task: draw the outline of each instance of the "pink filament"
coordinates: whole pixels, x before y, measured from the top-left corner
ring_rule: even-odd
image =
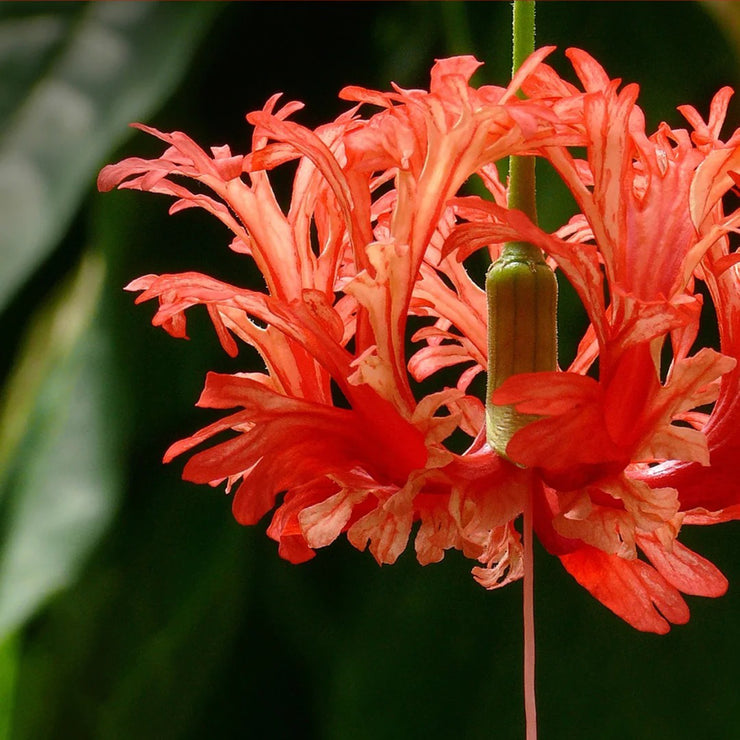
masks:
[[[530,486],[526,497],[523,516],[524,559],[523,594],[524,651],[524,684],[525,706],[526,740],[536,740],[537,736],[535,682],[535,645],[533,563],[533,529],[532,494]]]

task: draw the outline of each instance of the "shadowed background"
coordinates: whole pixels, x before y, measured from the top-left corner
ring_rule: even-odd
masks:
[[[470,52],[486,63],[475,81],[506,84],[510,66],[510,3],[2,3],[0,7],[0,381],[0,738],[315,738],[319,740],[409,738],[511,739],[523,737],[521,585],[486,593],[468,575],[472,563],[451,551],[441,564],[420,568],[411,549],[394,566],[380,569],[368,553],[358,553],[342,539],[302,567],[283,563],[261,525],[246,529],[234,523],[224,492],[180,481],[181,460],[163,467],[162,451],[214,417],[193,407],[207,370],[230,372],[258,367],[255,354],[245,347],[235,361],[223,354],[203,310],[189,315],[191,342],[176,341],[149,324],[153,306],[136,307],[121,287],[140,274],[196,270],[242,286],[258,280],[244,260],[227,249],[230,237],[217,221],[194,209],[168,218],[169,199],[138,193],[97,194],[93,185],[100,166],[126,156],[158,154],[163,145],[125,127],[132,119],[189,134],[204,147],[229,143],[235,152],[248,150],[251,132],[243,118],[278,90],[308,106],[295,119],[315,127],[347,108],[336,94],[347,83],[388,90],[391,79],[405,87],[426,87],[434,58]],[[718,600],[689,598],[692,620],[663,637],[636,632],[591,598],[540,547],[535,551],[539,718],[542,738],[728,738],[740,736],[740,642],[736,630],[740,601],[737,524],[685,529],[681,540],[717,564],[730,580],[729,594]],[[639,83],[650,132],[662,120],[681,126],[677,105],[690,102],[706,115],[714,91],[739,80],[738,8],[731,3],[543,2],[538,5],[538,43],[559,45],[550,62],[566,73],[565,47],[578,46],[594,54],[612,76]],[[552,229],[570,217],[573,206],[543,166],[537,190],[541,222]],[[560,321],[566,361],[583,326],[583,314],[565,285]],[[738,106],[732,104],[728,128],[738,126]]]

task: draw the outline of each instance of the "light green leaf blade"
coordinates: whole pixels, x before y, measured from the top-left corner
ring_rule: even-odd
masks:
[[[98,258],[86,257],[72,284],[42,313],[42,320],[35,322],[24,353],[10,382],[0,418],[1,428],[15,430],[1,440],[0,456],[3,460],[3,536],[0,551],[0,639],[22,624],[48,596],[72,581],[85,556],[112,518],[119,488],[116,446],[116,421],[109,405],[115,401],[106,335],[97,320],[104,265]],[[24,392],[24,381],[31,386]]]
[[[55,246],[90,186],[105,154],[124,136],[128,122],[147,117],[173,89],[186,69],[197,42],[221,4],[215,3],[133,3],[93,2],[74,6],[74,15],[62,3],[55,13],[35,15],[31,3],[28,17],[18,15],[18,4],[12,3],[15,14],[0,9],[0,222],[0,311],[4,308],[22,283]]]

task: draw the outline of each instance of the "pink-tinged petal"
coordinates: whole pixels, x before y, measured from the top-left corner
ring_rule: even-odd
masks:
[[[349,355],[338,342],[344,341],[342,319],[335,314],[322,294],[311,290],[303,291],[301,299],[287,304],[256,292],[240,289],[196,273],[185,273],[178,275],[148,276],[129,285],[129,290],[144,290],[136,302],[158,297],[160,306],[153,320],[154,325],[161,325],[174,336],[185,336],[185,311],[193,305],[205,304],[211,311],[217,331],[228,330],[256,348],[264,358],[273,376],[279,379],[279,385],[286,389],[298,384],[307,398],[323,399],[328,392],[325,381],[315,378],[316,363],[288,344],[293,340],[303,346],[308,353],[321,358],[338,380],[344,378],[350,361]],[[252,317],[269,325],[267,329],[260,329],[253,323]]]
[[[652,428],[646,436],[643,446],[636,452],[634,459],[651,461],[668,459],[698,462],[706,467],[711,461],[705,435],[695,430],[673,426],[671,422],[683,412],[716,401],[720,387],[715,381],[735,368],[738,362],[733,358],[724,356],[708,348],[704,348],[692,357],[680,360],[672,365],[666,384],[655,393],[645,415],[652,417]]]
[[[443,368],[470,361],[470,354],[466,352],[458,345],[447,344],[445,345],[427,346],[417,351],[409,361],[408,366],[409,371],[416,381],[420,382]]]
[[[695,429],[667,425],[662,428],[653,431],[645,442],[634,454],[635,461],[654,462],[666,460],[679,460],[687,462],[694,462],[707,467],[710,463],[710,454],[706,437],[704,433]]]
[[[577,87],[565,80],[549,65],[542,63],[522,82],[522,89],[529,98],[536,99],[576,100],[580,98],[581,94]]]
[[[718,146],[722,126],[725,120],[729,103],[733,93],[732,87],[723,87],[714,96],[711,103],[709,120],[707,124],[694,107],[689,105],[681,105],[678,109],[695,130],[692,134],[692,140],[699,146]]]
[[[712,99],[710,107],[710,114],[708,123],[708,127],[713,136],[718,138],[725,120],[730,100],[734,92],[732,88],[725,86],[718,91]]]
[[[638,536],[638,544],[658,572],[673,586],[685,594],[708,597],[718,597],[724,595],[728,587],[727,579],[713,564],[677,541],[672,542],[670,549],[666,548],[653,536]]]
[[[667,462],[649,469],[641,475],[652,485],[667,485],[677,489],[682,510],[689,512],[686,518],[687,523],[705,524],[731,520],[740,518],[740,487],[738,483],[737,465],[740,458],[740,436],[739,432],[740,406],[738,391],[737,369],[731,373],[732,377],[723,383],[721,394],[708,423],[703,430],[709,446],[710,466],[706,467],[697,463]]]
[[[446,239],[442,254],[445,258],[453,254],[460,263],[479,250],[490,245],[516,240],[518,233],[511,227],[504,224],[471,222],[458,225]]]
[[[740,372],[736,368],[723,377],[720,387],[720,394],[709,420],[702,430],[709,446],[709,468],[699,464],[670,461],[653,467],[642,473],[642,477],[652,485],[667,485],[678,489],[682,510],[689,512],[696,511],[696,516],[688,514],[687,523],[712,523],[740,518],[740,487],[738,483],[737,466],[740,455]]]
[[[704,508],[696,508],[688,510],[684,517],[684,523],[694,525],[711,525],[740,519],[740,504],[730,504],[717,511],[710,511]]]
[[[357,376],[355,382],[371,382],[380,396],[392,401],[400,408],[411,408],[413,402],[406,372],[404,335],[407,304],[403,297],[409,296],[413,277],[410,273],[408,248],[394,243],[376,243],[366,246],[366,253],[372,269],[363,270],[346,286],[345,291],[356,299],[366,310],[376,345],[366,349],[365,354],[355,361]]]
[[[210,305],[207,308],[209,316],[214,326],[218,338],[221,345],[228,355],[232,357],[236,357],[238,353],[238,348],[231,334],[229,333],[218,309]]]
[[[616,555],[605,553],[593,547],[584,547],[576,551],[560,556],[563,565],[575,580],[612,611],[638,630],[666,634],[670,629],[670,624],[685,624],[689,618],[689,610],[677,589],[648,564],[638,559],[626,560]]]
[[[261,112],[255,112],[246,116],[249,122],[264,129],[273,138],[288,144],[295,148],[297,152],[307,157],[319,169],[331,188],[343,213],[345,221],[350,231],[350,237],[354,243],[360,244],[373,240],[369,230],[356,213],[351,190],[339,164],[330,149],[314,132],[293,122],[280,120]]]
[[[522,413],[539,415],[545,417],[530,423],[514,435],[507,448],[507,454],[519,464],[540,469],[548,481],[557,487],[569,490],[621,467],[629,460],[628,451],[609,435],[604,420],[603,401],[599,384],[591,378],[571,373],[537,373],[512,376],[493,393],[493,403],[504,405],[512,404]]]
[[[564,538],[578,541],[583,544],[594,547],[603,552],[624,557],[635,557],[634,526],[629,512],[613,505],[609,506],[594,505],[586,490],[578,490],[560,497],[563,510],[560,515],[553,520],[553,526],[556,532]]]
[[[593,57],[583,50],[573,47],[566,49],[566,55],[573,65],[575,71],[584,87],[587,92],[601,92],[610,86],[612,82],[604,69]]]
[[[623,250],[628,243],[626,218],[627,206],[623,194],[631,150],[627,122],[634,108],[638,90],[632,88],[623,92],[617,97],[587,96],[584,100],[584,112],[587,122],[587,126],[593,137],[589,144],[589,159],[594,179],[593,197],[581,197],[579,203],[591,226],[607,266],[609,277],[618,284],[625,270],[619,268],[624,263]]]
[[[483,63],[477,60],[473,55],[463,55],[436,60],[431,70],[430,77],[430,92],[444,97],[456,97],[459,93],[459,89],[456,83],[451,83],[451,78],[459,77],[464,83],[468,83],[475,71],[481,67]]]
[[[331,544],[344,530],[351,517],[356,505],[366,499],[370,491],[361,489],[344,489],[320,502],[303,508],[298,517],[301,529],[309,546],[313,548],[319,548]]]
[[[509,378],[493,393],[492,400],[495,405],[505,405],[514,404],[520,413],[548,416],[561,415],[581,407],[594,404],[598,399],[600,392],[598,382],[592,378],[572,373],[522,373]]]
[[[240,428],[245,430],[251,427],[249,414],[241,411],[222,418],[215,422],[205,427],[189,437],[174,443],[168,448],[163,457],[163,462],[167,463],[172,461],[176,457],[209,439],[217,434],[231,429]]]
[[[211,152],[213,156],[213,163],[221,178],[226,181],[239,178],[243,171],[244,155],[232,155],[229,145],[217,147],[211,147]]]
[[[419,331],[412,337],[412,341],[427,339],[429,344],[440,344],[442,339],[446,339],[459,345],[462,351],[468,354],[469,359],[482,366],[486,365],[487,325],[487,311],[484,291],[472,281],[462,265],[452,257],[440,260],[438,269],[448,277],[451,286],[445,285],[438,272],[426,264],[422,265],[419,278],[413,287],[413,294],[410,308],[412,312],[424,315],[438,316],[442,319],[436,322],[435,327]],[[442,326],[447,334],[438,334],[439,341],[431,341],[433,331],[443,331]],[[451,326],[455,327],[455,332],[447,331]]]
[[[422,478],[417,478],[389,497],[370,512],[355,522],[347,531],[348,540],[359,550],[364,550],[368,545],[371,553],[379,564],[393,564],[406,547],[410,533],[413,520],[413,499],[423,482]]]
[[[150,161],[139,158],[130,158],[121,162],[103,167],[97,178],[97,187],[100,192],[107,192],[115,188],[128,177],[134,174],[138,174],[145,171],[149,171]],[[164,168],[161,169],[162,177],[166,176],[168,170]]]
[[[690,207],[691,219],[697,228],[703,224],[723,195],[734,186],[733,171],[740,170],[740,145],[730,149],[721,149],[710,153],[698,168],[691,184],[690,197]]]
[[[237,349],[232,337],[228,334],[222,311],[228,307],[239,308],[237,297],[241,297],[242,303],[250,303],[254,309],[263,302],[261,295],[248,291],[241,291],[229,285],[197,273],[185,273],[178,275],[147,275],[128,284],[125,289],[131,291],[142,291],[136,300],[137,304],[158,297],[159,307],[151,323],[156,326],[161,326],[174,337],[186,337],[185,328],[185,310],[200,303],[206,306],[222,345],[229,355],[235,356]]]
[[[711,243],[711,239],[699,239],[689,216],[687,194],[694,172],[704,156],[692,146],[685,131],[673,131],[663,124],[651,138],[644,133],[644,116],[635,103],[637,89],[630,85],[617,93],[617,81],[610,81],[601,67],[584,52],[575,50],[568,53],[587,92],[582,98],[588,162],[593,184],[591,188],[568,151],[561,147],[551,147],[546,153],[567,183],[588,220],[605,263],[613,300],[613,337],[622,332],[620,342],[628,336],[634,341],[641,341],[618,321],[634,321],[635,307],[629,303],[661,300],[672,306],[685,290],[698,261]],[[651,331],[649,316],[644,313],[640,329],[641,335]],[[654,324],[652,330],[659,334],[667,329]]]
[[[458,427],[474,438],[480,431],[484,416],[484,410],[478,398],[465,396],[463,391],[458,388],[446,388],[445,390],[430,394],[421,400],[414,411],[411,420],[415,427],[422,432],[429,451],[426,463],[427,470],[446,466],[455,456],[442,444]]]
[[[657,489],[651,488],[641,481],[622,475],[615,475],[601,479],[585,488],[557,496],[559,512],[553,520],[554,530],[563,538],[595,547],[602,551],[632,560],[637,556],[637,537],[641,534],[653,533],[666,543],[674,542],[681,524],[676,491],[669,488]]]
[[[185,466],[184,477],[195,482],[211,482],[242,474],[244,480],[235,494],[234,505],[235,515],[239,521],[254,523],[273,506],[277,493],[354,465],[360,460],[374,457],[365,433],[351,412],[282,396],[249,377],[221,376],[211,373],[200,404],[220,408],[239,406],[244,409],[239,419],[249,416],[251,428],[235,437],[194,455]],[[214,433],[221,429],[212,426],[209,432]]]
[[[348,101],[368,104],[383,108],[392,108],[393,102],[398,96],[371,90],[360,86],[348,85],[343,88],[339,93],[339,98]]]
[[[454,459],[443,471],[455,482],[449,501],[449,511],[458,524],[463,543],[463,551],[466,555],[491,564],[499,560],[499,545],[505,550],[509,545],[508,535],[504,540],[498,539],[502,534],[501,529],[516,518],[522,511],[528,488],[532,485],[530,471],[524,471],[503,462],[486,447],[478,452]],[[489,494],[495,485],[496,496]]]
[[[482,402],[477,398],[473,396],[466,395],[457,402],[457,407],[460,414],[460,419],[458,423],[461,430],[472,437],[475,437],[485,425],[485,408]]]
[[[153,136],[172,146],[165,154],[164,158],[180,164],[187,164],[193,166],[193,171],[205,175],[219,176],[211,157],[187,135],[182,132],[176,131],[169,133],[162,132],[152,127],[140,124],[133,124],[133,127]]]
[[[540,47],[535,50],[522,63],[514,74],[510,83],[507,89],[507,94],[503,96],[501,102],[505,102],[513,91],[514,94],[541,65],[543,60],[553,52],[556,48],[554,45]]]
[[[291,143],[274,143],[257,150],[251,153],[244,158],[243,165],[243,170],[248,173],[253,174],[263,170],[271,170],[300,158],[300,153]]]
[[[701,298],[683,294],[677,295],[671,300],[660,299],[648,301],[640,299],[633,295],[614,287],[615,309],[610,317],[612,326],[611,343],[622,351],[639,344],[645,345],[655,338],[662,337],[671,332],[693,332],[697,331],[701,307]]]
[[[737,274],[728,270],[716,279],[709,273],[709,284],[719,315],[722,352],[733,355],[732,359],[720,356],[720,363],[716,370],[725,372],[719,387],[719,397],[706,425],[702,429],[709,447],[709,468],[695,463],[669,462],[656,466],[642,473],[643,478],[653,485],[667,485],[677,489],[683,510],[707,513],[687,516],[687,523],[709,523],[737,518],[740,493],[737,482],[737,461],[740,454],[740,437],[738,423],[740,416],[740,373],[736,364],[730,371],[730,362],[740,357],[740,346],[736,331],[738,315]],[[690,371],[685,376],[689,381],[687,388],[697,404],[716,397],[716,387],[712,387],[711,379],[716,364],[708,362],[713,356],[706,349],[701,358],[688,365]],[[702,381],[703,373],[710,373],[703,379],[705,387],[693,382],[694,376]],[[700,387],[691,389],[692,384]]]
[[[273,520],[280,527],[279,534],[274,536],[268,527],[267,534],[279,542],[278,553],[280,557],[294,564],[300,564],[306,562],[315,557],[315,553],[305,542],[301,534],[299,529],[292,520],[287,524],[283,525],[279,516],[283,511],[279,508]]]
[[[189,459],[183,471],[183,478],[198,483],[209,483],[247,472],[251,482],[237,492],[237,499],[241,499],[247,489],[253,488],[257,495],[273,496],[288,487],[302,484],[313,478],[333,472],[355,456],[359,439],[349,440],[341,435],[341,417],[333,426],[328,418],[312,427],[309,415],[286,413],[281,417],[260,423],[259,428],[248,431],[196,454]]]
[[[417,558],[420,564],[424,565],[439,562],[443,559],[446,550],[450,548],[462,549],[462,539],[456,522],[449,511],[446,497],[435,495],[420,496],[415,499],[415,505],[421,522],[414,542]]]
[[[660,388],[660,382],[655,366],[655,362],[648,343],[637,343],[606,357],[602,356],[601,379],[600,384],[604,390],[603,407],[604,423],[610,436],[628,448],[630,456],[647,431],[643,415],[645,407]]]
[[[279,555],[290,562],[295,563],[305,562],[315,556],[313,548],[307,541],[299,520],[302,511],[331,496],[336,489],[336,485],[330,479],[322,478],[304,485],[295,487],[286,493],[282,503],[276,510],[266,531],[267,535],[279,543]]]
[[[373,418],[357,411],[340,409],[295,398],[283,396],[251,377],[210,374],[198,405],[216,408],[244,408],[238,416],[240,424],[231,427],[240,433],[235,437],[194,455],[186,465],[183,476],[196,482],[212,482],[243,474],[244,480],[235,497],[235,512],[239,521],[254,520],[271,508],[275,495],[280,491],[360,465],[378,480],[405,480],[411,470],[423,466],[427,453],[420,433],[380,399],[368,400],[368,406],[374,410]],[[173,447],[169,453],[170,458],[201,441],[211,434],[201,433]],[[212,425],[208,432],[215,433],[224,427]],[[249,427],[243,426],[248,416]]]
[[[649,486],[641,480],[625,475],[612,477],[600,482],[595,486],[623,504],[625,510],[630,514],[630,532],[622,532],[623,536],[628,537],[634,554],[634,540],[638,533],[654,533],[667,543],[673,542],[680,528],[682,518],[678,511],[680,506],[675,489],[667,487],[659,488]]]
[[[490,533],[488,546],[485,551],[478,559],[485,564],[485,567],[474,567],[471,572],[477,583],[489,590],[497,589],[522,578],[524,574],[524,559],[523,548],[519,534],[512,525],[507,525],[498,528]]]

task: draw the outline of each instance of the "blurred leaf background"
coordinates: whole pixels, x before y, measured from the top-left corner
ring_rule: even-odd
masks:
[[[263,526],[240,528],[223,493],[180,481],[178,464],[160,465],[168,444],[205,424],[194,405],[207,370],[246,370],[256,359],[247,349],[235,362],[221,352],[204,316],[191,317],[191,342],[177,342],[149,325],[150,307],[136,308],[121,286],[143,273],[198,270],[238,284],[250,279],[219,224],[194,211],[168,218],[167,200],[138,193],[97,194],[93,183],[100,166],[128,155],[152,155],[161,145],[126,128],[130,120],[187,132],[204,146],[224,144],[247,151],[250,133],[243,117],[276,91],[308,104],[299,120],[315,126],[345,109],[335,94],[347,83],[387,89],[390,81],[426,88],[433,58],[470,52],[487,63],[477,80],[505,83],[510,65],[510,5],[506,2],[283,3],[1,3],[0,13],[0,381],[0,738],[349,738],[521,738],[523,734],[520,586],[488,594],[469,577],[470,562],[451,552],[442,564],[420,569],[409,552],[392,568],[379,569],[370,556],[339,542],[299,568],[281,561]],[[637,633],[597,604],[540,548],[536,554],[539,717],[543,738],[731,738],[740,736],[740,596],[737,526],[686,530],[683,539],[719,565],[732,582],[728,596],[718,600],[691,599],[692,620],[663,637]],[[735,3],[657,2],[541,2],[538,7],[538,44],[558,44],[557,67],[568,70],[561,51],[573,44],[594,53],[612,75],[640,83],[649,125],[681,123],[675,107],[688,101],[706,113],[713,92],[740,77],[740,10]],[[539,189],[542,222],[553,228],[570,215],[568,201],[543,169]],[[566,299],[560,327],[567,344],[579,319]],[[739,108],[733,105],[729,125],[737,127]]]

